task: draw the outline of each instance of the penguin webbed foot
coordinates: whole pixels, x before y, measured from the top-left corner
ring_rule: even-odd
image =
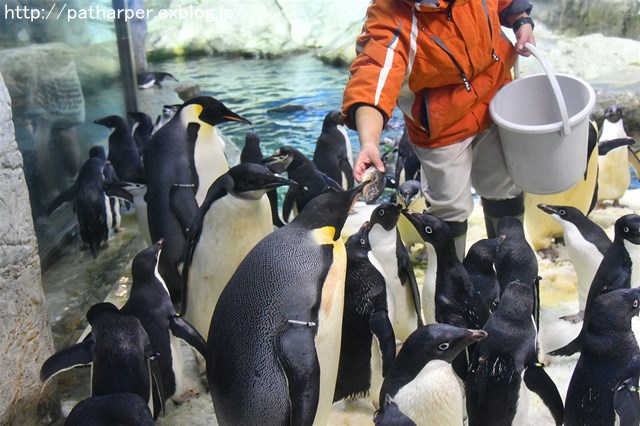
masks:
[[[573,324],[575,324],[583,321],[584,317],[584,311],[581,311],[577,313],[572,315],[568,315],[560,317],[560,319],[571,322]]]
[[[543,259],[549,260],[554,263],[556,262],[559,256],[558,252],[554,249],[551,247],[545,249],[541,249],[537,251],[538,256],[539,256]]]

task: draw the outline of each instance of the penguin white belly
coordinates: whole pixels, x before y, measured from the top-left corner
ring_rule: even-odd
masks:
[[[381,387],[384,379],[382,375],[383,368],[382,361],[382,355],[379,342],[375,336],[373,337],[371,348],[371,358],[370,362],[371,370],[371,375],[369,393],[369,397],[377,410],[379,407],[379,396]]]
[[[514,426],[526,425],[527,424],[530,402],[530,391],[526,386],[523,379],[524,373],[523,373],[521,378],[521,382],[517,404],[516,411],[512,424]]]
[[[584,311],[590,286],[597,270],[602,260],[603,256],[594,244],[590,243],[584,239],[575,225],[568,222],[565,226],[565,242],[578,279],[577,287],[578,291],[578,299],[580,311]]]
[[[617,200],[622,197],[628,188],[630,183],[630,176],[628,156],[628,148],[625,146],[614,149],[604,156],[599,157],[598,194],[598,201],[607,200]]]
[[[188,295],[186,314],[187,319],[206,339],[215,306],[224,288],[240,263],[252,248],[273,229],[269,201],[265,195],[259,200],[246,200],[227,195],[213,203],[203,220],[202,233],[196,247],[189,272]]]
[[[423,284],[421,298],[422,296],[422,307],[425,324],[436,323],[435,312],[435,297],[436,287],[437,265],[437,256],[435,250],[431,244],[426,244],[428,259],[427,269],[425,271],[425,279]]]
[[[327,424],[332,404],[337,378],[340,354],[339,350],[341,343],[342,326],[346,272],[346,250],[342,240],[338,239],[334,244],[332,265],[327,275],[322,291],[321,304],[319,312],[319,318],[318,331],[315,338],[315,346],[320,368],[320,384],[318,406],[313,424],[318,425]]]
[[[463,424],[462,395],[461,388],[450,364],[441,360],[433,360],[428,362],[418,375],[409,383],[400,389],[393,398],[401,411],[413,420],[419,426],[458,426]]]
[[[111,198],[106,195],[104,195],[104,204],[105,208],[106,224],[107,228],[109,237],[112,235],[113,213],[111,207],[110,199]]]
[[[185,381],[183,375],[183,365],[184,365],[181,348],[180,340],[174,336],[170,334],[170,347],[172,359],[172,368],[175,378],[176,392],[170,397],[174,402],[181,403],[185,402],[190,396],[185,386]]]
[[[343,125],[337,125],[336,127],[338,130],[342,135],[344,139],[345,147],[347,153],[347,157],[350,164],[353,168],[353,152],[352,145],[345,126]]]
[[[631,276],[630,279],[631,279],[630,284],[631,288],[640,287],[640,245],[636,245],[629,242],[626,239],[624,242],[624,246],[627,251],[632,262]]]

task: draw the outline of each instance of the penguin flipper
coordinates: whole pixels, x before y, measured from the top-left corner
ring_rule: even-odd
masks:
[[[398,260],[398,272],[402,285],[405,286],[408,282],[412,294],[413,302],[417,317],[417,325],[422,326],[423,325],[420,293],[414,270],[411,261],[409,253],[404,244],[396,244],[396,256]],[[401,241],[401,237],[399,232],[396,227],[397,237],[397,241]]]
[[[317,325],[292,323],[288,322],[276,338],[276,352],[277,358],[287,378],[289,397],[291,405],[290,418],[285,423],[295,425],[312,424],[315,418],[319,400],[320,382],[320,367],[314,341]]]
[[[391,322],[386,309],[377,309],[373,314],[369,320],[369,327],[373,335],[377,338],[382,356],[382,367],[383,377],[385,376],[395,359],[396,351],[395,336]]]
[[[577,352],[581,352],[583,344],[582,332],[576,338],[566,345],[558,349],[552,351],[547,354],[555,356],[570,356]]]
[[[121,187],[115,186],[107,183],[104,188],[107,196],[119,198],[131,203],[133,203],[133,196],[130,192],[125,189]]]
[[[206,357],[207,346],[205,341],[198,331],[188,322],[183,317],[176,315],[169,318],[169,329],[174,336],[184,341],[189,345],[200,353],[204,357]]]
[[[598,155],[603,156],[607,154],[611,151],[617,148],[624,146],[631,146],[636,142],[631,138],[618,138],[599,142],[598,147]]]
[[[46,212],[46,215],[49,216],[54,212],[60,208],[64,203],[73,201],[76,195],[77,189],[77,185],[75,182],[74,184],[60,193],[52,202],[49,206]]]
[[[270,204],[272,217],[272,221],[273,225],[277,227],[281,227],[285,225],[281,219],[278,210],[278,195],[276,189],[267,192],[267,196],[269,200]]]
[[[282,215],[284,222],[288,223],[292,220],[288,217],[291,215],[295,201],[298,197],[300,191],[295,187],[289,187],[284,199],[283,204],[282,211]]]
[[[549,409],[557,425],[562,425],[564,417],[564,407],[562,399],[555,384],[540,364],[537,360],[526,368],[524,374],[524,381],[528,389],[537,394]]]
[[[90,365],[93,361],[93,349],[95,341],[91,334],[91,338],[86,339],[82,342],[73,345],[57,352],[48,358],[43,364],[40,371],[40,380],[44,382],[53,376],[61,372],[77,367]]]
[[[189,185],[184,186],[175,184],[171,187],[169,196],[170,202],[170,207],[174,215],[178,221],[182,229],[185,238],[188,238],[189,228],[194,220],[198,207],[195,197],[195,191],[193,186]]]
[[[148,366],[151,377],[151,393],[150,397],[153,401],[153,415],[155,421],[161,412],[165,416],[165,403],[164,405],[165,397],[160,363],[159,354],[153,354],[148,356]]]
[[[614,393],[614,409],[620,421],[620,426],[630,426],[640,424],[640,395],[637,386],[638,379],[629,378],[622,382],[622,383]]]
[[[325,184],[325,188],[322,192],[324,193],[332,191],[340,192],[344,191],[344,189],[341,184],[335,181],[335,180],[324,173],[321,173]]]

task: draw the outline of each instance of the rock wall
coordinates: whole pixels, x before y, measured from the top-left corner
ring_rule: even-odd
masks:
[[[15,140],[10,98],[0,73],[0,354],[0,425],[26,425],[49,424],[58,419],[59,405],[55,397],[55,390],[52,384],[45,386],[39,381],[39,369],[46,358],[54,352],[43,290],[41,284],[40,263],[26,184],[23,171],[23,161]]]

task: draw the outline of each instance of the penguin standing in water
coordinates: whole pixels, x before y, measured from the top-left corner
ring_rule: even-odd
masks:
[[[384,401],[391,397],[401,412],[420,426],[463,425],[463,394],[450,363],[468,346],[487,337],[486,331],[465,329],[445,324],[430,324],[420,327],[405,341],[402,347],[384,380],[380,393],[380,400]],[[386,416],[386,410],[383,406],[378,415]]]
[[[184,256],[185,242],[184,229],[189,227],[211,184],[221,175],[228,171],[228,165],[217,133],[214,126],[227,121],[250,122],[246,119],[232,112],[222,102],[207,96],[192,99],[184,103],[170,121],[155,134],[149,142],[144,161],[147,174],[147,191],[146,196],[150,236],[153,241],[164,239],[164,246],[160,260],[159,271],[166,281],[174,303],[179,302],[182,284],[181,269]]]
[[[146,402],[138,395],[134,393],[119,393],[87,398],[76,405],[69,414],[63,426],[99,426],[118,425],[141,426],[155,426],[152,415]]]
[[[142,112],[128,112],[129,116],[133,118],[135,122],[131,129],[131,133],[140,154],[143,158],[147,143],[151,138],[154,125],[150,116]]]
[[[286,171],[289,178],[299,184],[296,186],[290,186],[284,199],[282,213],[284,222],[290,222],[304,207],[310,200],[319,195],[327,192],[342,191],[343,189],[341,185],[320,171],[314,163],[310,160],[301,152],[295,148],[288,146],[284,146],[275,151],[271,156],[264,159],[263,164],[268,166],[274,173],[282,173]]]
[[[161,374],[157,366],[157,358],[152,349],[148,335],[137,318],[120,312],[112,303],[100,303],[91,307],[87,313],[87,319],[91,327],[91,334],[83,341],[55,353],[44,362],[40,371],[40,377],[43,382],[61,372],[77,366],[91,365],[91,396],[100,396],[118,393],[134,393],[140,396],[148,405],[155,419],[163,408],[162,385]]]
[[[273,231],[270,202],[265,194],[280,186],[287,185],[295,185],[295,182],[274,175],[264,165],[249,163],[240,163],[216,180],[211,186],[203,203],[189,228],[183,272],[184,286],[182,290],[182,312],[185,316],[203,336],[207,336],[213,312],[220,295],[240,263],[256,244]]]
[[[567,393],[564,421],[566,426],[574,426],[590,424],[604,424],[636,425],[640,424],[640,400],[638,391],[640,372],[640,350],[631,325],[631,319],[640,312],[640,288],[615,290],[597,296],[593,303],[592,317],[586,332],[582,351],[573,373]]]
[[[591,316],[590,312],[592,303],[598,295],[617,289],[636,287],[640,286],[640,216],[633,214],[628,214],[617,219],[614,226],[614,240],[605,253],[591,284],[586,302],[582,328],[579,335],[572,341],[563,347],[549,353],[555,356],[569,356],[581,350],[583,345],[585,336]]]
[[[348,189],[354,186],[353,171],[353,158],[351,143],[342,120],[342,115],[340,110],[335,110],[328,113],[324,119],[321,133],[317,140],[313,157],[313,161],[319,170],[341,185],[343,189]]]
[[[126,123],[122,117],[116,115],[112,115],[93,121],[97,124],[104,126],[111,130],[109,137],[109,145],[108,160],[112,163],[118,177],[123,181],[140,183],[145,181],[145,172],[140,153]]]
[[[606,251],[612,243],[605,231],[599,226],[590,220],[578,209],[570,206],[558,206],[541,204],[537,207],[548,214],[562,226],[564,231],[564,240],[568,250],[570,259],[577,275],[578,299],[579,313],[562,318],[569,321],[578,322],[583,318],[590,286]]]
[[[364,187],[360,185],[348,191],[323,194],[311,200],[292,222],[270,234],[257,244],[241,263],[223,291],[213,314],[207,342],[207,377],[218,422],[222,425],[263,424],[284,424],[305,425],[326,423],[333,399],[338,368],[344,302],[346,267],[346,253],[340,234],[348,213]]]
[[[489,337],[477,343],[473,353],[465,386],[468,426],[502,425],[526,425],[529,406],[529,393],[523,386],[538,394],[551,413],[556,425],[561,425],[563,420],[563,402],[554,383],[543,369],[537,358],[537,329],[531,314],[533,310],[533,292],[530,284],[514,281],[506,286],[502,294],[500,305],[488,320],[484,328]]]
[[[183,377],[183,362],[180,339],[184,341],[199,352],[204,358],[206,351],[206,344],[203,338],[190,324],[177,314],[164,281],[158,272],[158,259],[160,255],[163,242],[159,241],[154,245],[143,250],[136,255],[132,263],[132,283],[129,298],[120,311],[125,314],[131,315],[137,318],[147,333],[154,352],[158,353],[164,393],[164,399],[170,398],[176,402],[183,402],[191,396],[191,391],[186,389]]]
[[[388,311],[386,282],[382,272],[382,267],[372,255],[369,238],[371,223],[366,221],[357,232],[349,237],[345,244],[347,255],[347,262],[344,316],[342,324],[342,342],[340,352],[340,360],[334,402],[346,398],[355,398],[361,396],[371,396],[376,406],[382,379],[395,359],[396,345],[394,332]]]

